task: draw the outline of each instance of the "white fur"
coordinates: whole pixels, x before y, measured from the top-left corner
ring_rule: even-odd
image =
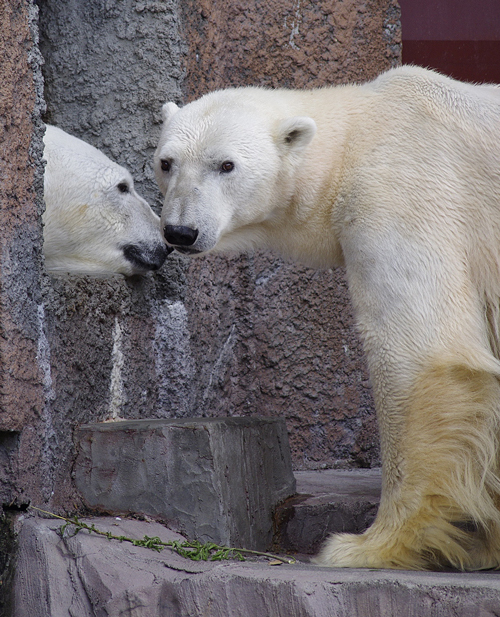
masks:
[[[161,226],[183,226],[199,231],[193,246],[178,248],[188,254],[267,247],[317,268],[345,265],[352,299],[369,366],[380,428],[383,464],[383,494],[377,521],[361,536],[340,534],[329,539],[318,562],[337,566],[416,568],[441,567],[476,568],[500,566],[500,491],[498,449],[500,418],[499,356],[500,272],[500,99],[498,88],[461,83],[417,67],[403,67],[387,72],[369,84],[302,91],[245,88],[214,92],[179,110],[171,104],[164,107],[165,122],[155,157],[156,176],[165,197]],[[231,173],[221,173],[222,161],[235,162]],[[476,524],[477,532],[460,529],[455,524]],[[161,169],[161,161],[169,161],[169,171]]]
[[[128,171],[112,161],[99,150],[53,126],[46,126],[44,156],[47,162],[44,178],[44,194],[46,209],[43,216],[44,228],[44,251],[46,268],[52,272],[114,272],[126,275],[139,274],[160,267],[168,252],[160,232],[159,219],[147,203],[134,189],[132,177]]]

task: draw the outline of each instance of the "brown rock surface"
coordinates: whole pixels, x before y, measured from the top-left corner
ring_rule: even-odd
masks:
[[[287,418],[294,463],[297,469],[379,465],[378,437],[367,372],[359,340],[355,332],[343,271],[318,271],[285,263],[273,255],[256,254],[232,259],[216,256],[190,262],[185,302],[188,309],[192,347],[198,378],[206,386],[196,393],[196,406],[201,414],[218,415],[227,413],[281,415]],[[188,47],[184,90],[189,101],[208,91],[229,86],[258,85],[273,87],[315,87],[368,80],[400,62],[399,8],[395,0],[386,2],[349,0],[341,2],[288,0],[266,3],[253,0],[222,4],[209,0],[183,2],[184,30]]]

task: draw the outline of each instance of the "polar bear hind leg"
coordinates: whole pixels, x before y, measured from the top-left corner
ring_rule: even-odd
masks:
[[[500,422],[500,388],[497,377],[488,372],[446,363],[428,369],[416,382],[407,411],[400,452],[404,453],[400,476],[396,479],[392,470],[385,470],[388,479],[377,518],[371,528],[361,535],[339,534],[330,538],[316,559],[316,563],[329,566],[416,569],[452,567],[464,570],[500,567],[500,483],[498,473],[498,434]]]

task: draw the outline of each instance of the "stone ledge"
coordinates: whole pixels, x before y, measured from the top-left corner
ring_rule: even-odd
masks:
[[[295,479],[292,472],[288,435],[284,418],[225,417],[221,418],[202,418],[131,420],[82,426],[77,433],[79,451],[75,467],[75,482],[88,507],[95,511],[111,514],[137,514],[152,517],[190,538],[259,550],[270,549],[273,536],[273,511],[277,504],[295,493]]]
[[[32,518],[21,521],[15,583],[14,617],[33,615],[37,617],[81,617],[133,615],[137,617],[217,617],[235,615],[239,617],[385,617],[486,617],[500,614],[500,573],[444,573],[322,568],[303,563],[275,567],[265,562],[192,562],[165,550],[161,553],[85,533],[63,539],[55,532],[62,524],[57,521]],[[131,537],[158,536],[165,541],[180,537],[158,523],[103,518],[91,520],[99,529]]]
[[[278,506],[275,512],[275,530],[274,547],[277,551],[304,554],[316,554],[321,545],[330,534],[339,532],[360,533],[370,526],[375,518],[380,500],[381,484],[381,469],[368,469],[350,471],[332,470],[295,472],[297,484],[297,494]]]

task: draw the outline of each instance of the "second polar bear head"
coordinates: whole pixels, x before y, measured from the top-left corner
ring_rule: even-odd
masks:
[[[103,152],[53,126],[47,126],[44,138],[44,157],[47,161],[44,177],[44,194],[46,209],[43,216],[44,228],[44,251],[46,268],[50,272],[95,273],[119,273],[129,276],[159,269],[170,251],[162,238],[159,218],[144,199],[137,194],[130,173],[107,157]]]
[[[165,197],[161,223],[165,240],[179,252],[191,255],[205,253],[212,250],[245,249],[252,242],[249,228],[260,224],[276,214],[277,208],[286,201],[286,194],[293,192],[292,179],[296,166],[300,164],[301,155],[315,134],[316,123],[309,117],[283,115],[283,111],[272,110],[274,100],[269,91],[257,87],[212,92],[180,109],[173,103],[163,105],[163,128],[155,155],[155,172],[159,186]]]

